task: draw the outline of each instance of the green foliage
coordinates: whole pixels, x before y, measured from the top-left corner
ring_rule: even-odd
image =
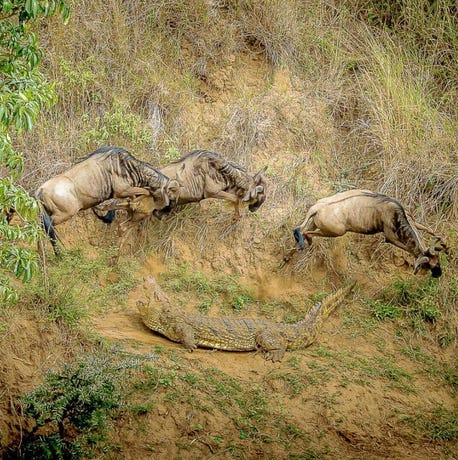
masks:
[[[73,443],[61,438],[56,432],[51,434],[38,436],[37,438],[32,441],[26,440],[20,451],[10,458],[25,460],[29,459],[40,460],[64,460],[62,459],[76,460],[82,458],[83,454],[78,443],[73,441]]]
[[[58,459],[79,459],[88,454],[88,446],[82,447],[100,436],[106,428],[106,422],[110,411],[120,406],[122,400],[121,393],[126,371],[139,367],[139,360],[121,359],[117,355],[106,353],[100,353],[92,355],[79,357],[73,362],[65,364],[60,369],[47,372],[43,384],[23,397],[24,414],[35,421],[35,426],[28,435],[17,453],[17,458]],[[46,435],[37,435],[38,430],[45,431]]]
[[[389,319],[396,319],[402,316],[402,309],[398,306],[390,303],[386,303],[379,301],[374,301],[371,305],[373,309],[372,312],[375,317],[380,320]]]
[[[37,221],[38,207],[32,198],[21,188],[15,185],[15,181],[21,176],[24,163],[23,155],[15,151],[12,145],[11,134],[20,134],[31,130],[41,109],[52,104],[55,99],[53,86],[46,82],[45,77],[36,69],[42,58],[42,52],[38,45],[37,37],[29,28],[28,23],[35,19],[52,16],[59,12],[66,21],[69,15],[69,6],[67,0],[4,0],[0,7],[0,169],[8,172],[0,180],[0,239],[2,243],[0,254],[0,275],[2,282],[0,290],[0,299],[7,305],[16,302],[18,297],[6,274],[10,272],[23,281],[29,281],[37,268],[36,254],[32,250],[17,246],[24,241],[36,242],[39,236],[39,229]],[[10,228],[5,217],[12,209],[18,213],[22,225]]]
[[[372,309],[373,316],[380,320],[391,319],[395,320],[404,316],[410,319],[412,326],[417,330],[421,330],[424,328],[423,323],[435,323],[441,316],[441,312],[438,306],[440,304],[439,295],[440,293],[439,286],[436,280],[430,279],[421,284],[399,280],[394,281],[392,287],[384,291],[381,298],[374,301],[366,301]]]
[[[91,121],[88,115],[83,115],[83,121],[88,122],[90,126],[96,126],[93,128],[89,128],[84,135],[83,142],[87,145],[93,144],[97,145],[109,143],[116,144],[116,140],[120,138],[131,143],[134,146],[148,145],[152,140],[152,131],[145,127],[142,127],[143,123],[142,118],[138,115],[130,112],[120,105],[115,104],[113,110],[104,114],[103,119],[99,117]]]
[[[51,371],[46,374],[43,385],[25,396],[24,401],[26,415],[34,419],[38,425],[44,425],[48,423],[62,424],[67,423],[78,429],[82,429],[100,424],[102,409],[117,407],[119,396],[116,392],[117,366],[113,366],[108,357],[90,356],[69,364],[65,364],[59,372]]]
[[[255,301],[250,291],[238,283],[237,277],[228,275],[220,275],[214,278],[209,278],[205,274],[195,271],[191,271],[185,264],[176,266],[163,275],[165,283],[165,287],[172,291],[179,292],[187,291],[196,295],[199,299],[198,306],[199,311],[205,313],[209,311],[213,305],[217,305],[222,308],[229,306],[237,313],[242,312],[246,307],[255,303]]]
[[[438,405],[434,410],[427,412],[423,410],[421,414],[417,414],[414,416],[409,416],[402,418],[402,421],[410,423],[427,439],[432,442],[440,440],[450,441],[458,439],[458,411],[456,409],[447,409],[441,405]]]

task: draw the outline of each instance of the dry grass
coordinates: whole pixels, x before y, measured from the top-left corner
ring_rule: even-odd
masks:
[[[347,2],[249,1],[155,1],[144,4],[114,0],[102,6],[99,2],[75,2],[69,26],[54,22],[41,33],[44,45],[54,53],[46,53],[46,72],[57,84],[59,103],[45,115],[35,131],[21,143],[28,156],[24,184],[31,192],[48,177],[62,171],[77,159],[102,144],[120,145],[158,166],[193,148],[211,148],[246,166],[254,173],[264,165],[268,166],[268,198],[262,211],[262,235],[287,252],[292,247],[290,229],[299,223],[312,201],[334,192],[358,186],[377,189],[398,198],[422,221],[447,232],[448,226],[441,217],[457,218],[457,178],[455,143],[457,128],[452,111],[435,98],[438,83],[436,67],[441,52],[445,53],[442,70],[450,71],[454,52],[452,12],[443,5],[428,12],[422,0],[416,1],[418,8],[398,5],[386,12],[379,3],[366,0],[351,5]],[[153,220],[141,230],[134,246],[174,253],[173,240],[200,227],[201,251],[211,238],[207,237],[213,225],[224,227],[223,238],[236,230],[225,226],[227,211],[219,206],[184,210],[161,224]],[[436,23],[440,46],[431,48],[432,24]],[[396,36],[394,25],[402,26],[406,39]],[[383,30],[377,27],[382,17],[390,27]],[[333,268],[330,260],[323,265]],[[414,31],[423,30],[416,38]]]

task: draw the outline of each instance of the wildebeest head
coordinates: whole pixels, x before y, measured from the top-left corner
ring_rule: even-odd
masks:
[[[154,204],[155,209],[162,209],[170,206],[171,205],[175,204],[178,198],[180,185],[178,181],[174,179],[167,179],[160,188],[157,188],[153,190],[150,190],[151,196],[153,198]]]
[[[268,166],[266,166],[253,176],[253,186],[246,194],[242,201],[244,202],[248,202],[248,207],[251,212],[255,212],[264,202],[266,198],[266,183],[263,174],[266,170]]]
[[[442,272],[440,264],[440,260],[439,253],[442,250],[446,250],[446,246],[442,244],[440,247],[436,247],[433,245],[424,252],[424,254],[417,259],[414,264],[414,274],[416,274],[422,269],[431,270],[432,277],[437,278],[441,276]]]

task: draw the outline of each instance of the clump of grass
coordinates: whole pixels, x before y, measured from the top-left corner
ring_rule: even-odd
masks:
[[[372,311],[372,315],[379,320],[390,319],[396,321],[402,318],[408,319],[412,330],[422,335],[427,334],[427,324],[436,325],[441,319],[443,314],[447,314],[447,310],[439,307],[441,306],[442,286],[435,280],[429,279],[423,282],[413,281],[395,280],[390,288],[383,291],[380,299],[366,301]],[[442,345],[446,345],[444,336],[440,334],[438,340],[442,337],[441,341]]]
[[[103,118],[99,117],[92,119],[87,115],[83,115],[83,122],[88,127],[82,137],[81,143],[84,151],[88,151],[95,147],[102,145],[118,145],[127,143],[136,149],[147,146],[153,141],[153,134],[143,121],[143,118],[117,103],[114,103],[113,110],[105,112]]]
[[[257,52],[262,51],[274,66],[279,66],[283,64],[294,66],[300,57],[300,49],[299,44],[303,35],[303,24],[301,20],[301,6],[295,1],[263,0],[261,1],[250,1],[239,4],[235,10],[245,43]]]
[[[136,264],[133,260],[126,258],[119,262],[116,266],[112,266],[109,262],[112,256],[118,249],[101,250],[99,256],[92,258],[86,257],[81,249],[64,251],[59,258],[50,258],[44,267],[42,275],[34,283],[24,287],[23,295],[26,303],[33,304],[34,311],[37,307],[49,318],[65,324],[69,327],[78,329],[92,312],[102,311],[114,305],[119,307],[120,302],[127,300],[127,295],[135,286],[133,275]]]
[[[402,316],[402,311],[401,307],[390,303],[386,303],[382,301],[376,301],[372,302],[373,316],[379,320],[390,319],[396,319]]]
[[[222,134],[219,142],[217,148],[222,154],[235,161],[242,161],[249,160],[252,153],[255,148],[265,144],[271,132],[272,125],[272,121],[269,115],[264,108],[264,102],[262,97],[245,97],[229,108]]]
[[[415,429],[426,439],[432,442],[439,441],[452,441],[458,438],[458,413],[456,409],[448,409],[441,405],[430,411],[424,411],[420,414],[416,414],[413,416],[402,417],[401,421],[407,423],[412,424]]]
[[[246,288],[240,285],[236,276],[228,275],[222,275],[212,278],[202,273],[195,271],[191,271],[189,267],[185,264],[176,266],[161,276],[165,282],[164,287],[170,291],[194,293],[198,300],[198,310],[204,313],[208,312],[212,306],[217,305],[224,311],[229,307],[235,312],[239,313],[245,310],[250,306],[256,304],[256,302],[250,291]]]

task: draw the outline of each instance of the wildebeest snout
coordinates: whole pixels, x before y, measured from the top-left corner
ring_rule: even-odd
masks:
[[[254,212],[258,210],[259,208],[264,202],[266,198],[266,196],[264,192],[261,192],[261,193],[257,195],[257,200],[249,204],[248,208],[250,212]]]
[[[431,273],[432,277],[437,278],[441,276],[442,275],[442,271],[440,266],[439,264],[431,268]]]

